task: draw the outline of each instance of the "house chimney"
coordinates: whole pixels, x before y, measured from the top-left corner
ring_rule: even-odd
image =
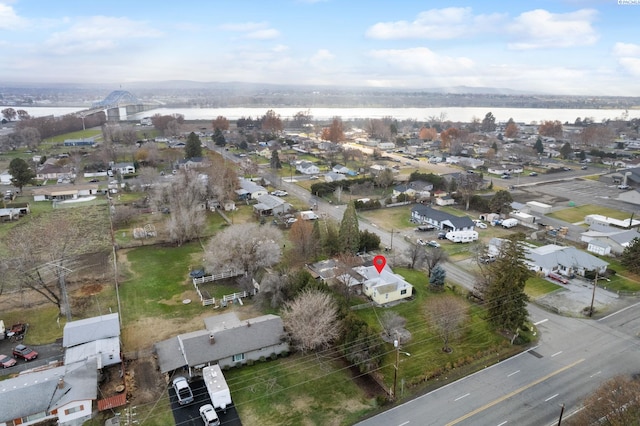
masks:
[[[64,379],[64,377],[60,377],[58,381],[58,389],[63,389],[65,384]]]
[[[214,334],[210,332],[209,337],[210,344],[214,344],[215,342]]]

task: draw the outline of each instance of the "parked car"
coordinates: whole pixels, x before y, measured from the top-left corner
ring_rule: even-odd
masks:
[[[438,248],[440,247],[440,244],[434,240],[432,240],[428,242],[427,245],[431,247]]]
[[[568,282],[568,280],[560,275],[553,273],[549,273],[547,277],[555,281],[559,282],[563,284],[567,284]]]
[[[414,230],[417,232],[427,232],[435,229],[436,228],[432,225],[420,225]]]
[[[490,255],[488,256],[484,256],[479,258],[480,263],[486,264],[494,262],[496,260],[495,256]]]
[[[28,362],[28,361],[36,359],[38,355],[38,352],[22,344],[19,344],[14,348],[12,353],[14,357],[23,359]]]
[[[288,196],[288,194],[286,191],[280,190],[276,190],[271,192],[271,195],[281,197]]]
[[[501,174],[501,179],[510,179],[511,177],[511,176],[507,174],[503,174],[502,176]]]
[[[629,185],[621,184],[622,185],[618,185],[617,188],[621,190],[626,190],[630,189],[630,186]]]
[[[220,421],[214,408],[210,403],[205,405],[201,406],[199,410],[200,414],[205,426],[216,426],[220,425]]]
[[[194,401],[193,393],[186,379],[186,378],[179,376],[173,379],[172,384],[180,405],[185,405]]]
[[[426,246],[427,244],[427,242],[421,239],[417,239],[417,244],[422,246]]]
[[[474,221],[475,228],[476,227],[480,229],[487,229],[487,225],[483,222],[479,220]]]
[[[588,168],[588,166],[587,165],[583,165],[582,167],[581,165],[581,170],[587,170]]]
[[[439,240],[440,239],[442,240],[446,239],[446,232],[439,232],[437,236]]]
[[[530,176],[534,177],[539,175],[538,174],[537,172],[530,172],[529,175]]]
[[[192,278],[201,278],[205,276],[205,271],[202,269],[195,269],[190,272],[189,275]]]
[[[0,365],[4,368],[8,368],[13,366],[17,363],[16,359],[15,359],[3,354],[0,354]]]

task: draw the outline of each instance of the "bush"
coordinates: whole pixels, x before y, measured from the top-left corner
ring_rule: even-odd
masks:
[[[255,362],[253,359],[249,359],[248,361],[247,359],[246,365],[249,366],[253,366]]]
[[[278,357],[276,353],[275,352],[271,354],[270,357],[271,360],[277,360]]]
[[[266,361],[266,357],[265,356],[261,356],[259,359],[260,362],[264,362]]]

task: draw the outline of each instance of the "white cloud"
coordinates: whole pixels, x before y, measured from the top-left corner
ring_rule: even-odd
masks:
[[[640,45],[636,44],[618,42],[614,45],[613,54],[617,59],[620,66],[630,73],[630,74],[640,76]]]
[[[289,46],[281,44],[278,44],[271,49],[272,51],[277,53],[280,52],[284,52],[289,50]]]
[[[376,50],[369,53],[373,58],[382,60],[386,62],[391,66],[407,72],[435,75],[449,75],[463,73],[467,73],[474,68],[474,62],[468,58],[460,57],[453,57],[440,55],[424,47],[396,50]]]
[[[326,66],[326,63],[334,59],[335,57],[329,50],[325,49],[319,49],[309,60],[310,63],[315,66]]]
[[[506,15],[502,14],[480,15],[474,15],[471,8],[451,7],[440,9],[433,9],[422,12],[411,22],[406,21],[384,22],[375,24],[366,31],[367,37],[378,39],[403,39],[410,38],[433,39],[449,39],[482,32],[493,31],[499,23],[505,19]]]
[[[279,37],[280,33],[275,29],[270,28],[268,29],[259,30],[247,33],[245,37],[249,39],[255,39],[262,40],[273,39]]]
[[[53,33],[49,39],[44,43],[48,52],[58,54],[89,53],[113,49],[130,40],[141,38],[154,38],[162,36],[162,32],[152,28],[142,21],[134,21],[127,18],[121,18],[101,16],[80,19],[66,31]]]
[[[6,4],[0,3],[0,29],[7,30],[16,29],[22,27],[26,22],[22,17],[18,16],[14,10],[11,6]]]
[[[546,48],[564,48],[576,46],[582,46],[594,44],[598,40],[598,36],[592,25],[597,15],[597,11],[592,9],[584,9],[569,13],[556,14],[540,9],[521,13],[508,27],[508,31],[518,40],[508,44],[508,48],[519,50]]]

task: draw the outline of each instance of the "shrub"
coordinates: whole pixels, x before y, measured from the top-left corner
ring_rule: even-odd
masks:
[[[271,360],[277,360],[278,357],[276,353],[275,352],[271,354],[270,357]]]

